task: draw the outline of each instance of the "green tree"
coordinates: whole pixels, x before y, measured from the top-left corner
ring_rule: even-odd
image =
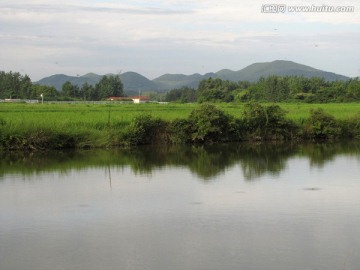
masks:
[[[86,82],[82,85],[82,86],[79,93],[79,97],[84,100],[97,100],[98,98],[95,94],[95,88],[91,85]]]
[[[27,99],[30,98],[32,86],[32,83],[30,77],[27,75],[23,76],[20,76],[20,82],[19,97],[23,99]]]
[[[346,99],[349,101],[360,101],[360,83],[359,78],[354,78],[356,79],[349,80],[346,86]]]
[[[196,91],[192,88],[187,87],[183,87],[179,89],[173,89],[166,93],[165,100],[169,102],[174,101],[180,102],[184,103],[195,102],[197,98]]]
[[[13,71],[7,72],[1,71],[0,74],[0,98],[5,99],[5,98],[22,99],[26,99],[30,97],[32,83],[30,79],[27,75],[24,76],[17,72],[11,72]]]
[[[62,86],[62,94],[64,97],[77,98],[79,97],[80,90],[78,86],[73,84],[69,81],[66,81]]]
[[[265,80],[264,78],[260,78],[258,82],[253,84],[247,89],[246,94],[247,95],[242,95],[241,100],[244,101],[264,101],[265,99]]]
[[[123,90],[123,85],[122,83],[119,75],[110,75],[108,76],[106,75],[102,77],[102,78],[95,86],[95,91],[98,98],[99,100],[104,99],[111,96],[122,96],[124,95]]]
[[[30,99],[40,99],[40,95],[43,94],[44,100],[57,100],[59,96],[59,92],[54,88],[56,87],[41,85],[33,85],[31,91]]]
[[[230,102],[234,100],[233,92],[239,88],[238,83],[228,81],[224,81],[218,78],[214,79],[210,77],[210,78],[200,81],[197,92],[198,94],[198,102],[202,103],[203,102],[217,102],[221,101],[226,102]]]

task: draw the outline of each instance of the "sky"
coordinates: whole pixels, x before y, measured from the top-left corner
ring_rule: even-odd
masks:
[[[360,76],[360,1],[356,0],[289,0],[285,1],[273,0],[253,0],[249,1],[229,0],[159,0],[155,1],[137,0],[45,0],[0,0],[0,70],[18,72],[29,75],[33,82],[54,74],[64,74],[75,76],[93,72],[101,75],[111,73],[138,72],[151,80],[165,73],[177,73],[186,74],[214,72],[224,69],[239,70],[253,63],[280,60],[288,60],[320,69],[352,77]],[[354,12],[289,12],[289,6],[347,6],[354,7]],[[286,12],[268,13],[267,5],[278,5],[286,2]]]

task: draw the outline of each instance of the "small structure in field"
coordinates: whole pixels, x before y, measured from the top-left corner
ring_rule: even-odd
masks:
[[[13,103],[18,103],[25,102],[21,99],[15,99],[9,98],[11,99],[4,99],[4,102]]]
[[[147,96],[134,96],[130,98],[132,99],[134,103],[138,104],[140,103],[144,103],[150,101],[150,98]]]
[[[110,101],[131,101],[133,100],[129,97],[124,97],[110,96],[112,97],[108,97],[107,100]]]
[[[0,102],[13,103],[39,103],[39,100],[35,100],[23,99],[10,99],[12,98],[8,99],[0,100]]]
[[[111,96],[113,97],[108,97],[107,100],[112,101],[128,101],[132,100],[135,104],[144,103],[150,101],[150,97],[148,96],[139,96],[123,97],[119,97]]]

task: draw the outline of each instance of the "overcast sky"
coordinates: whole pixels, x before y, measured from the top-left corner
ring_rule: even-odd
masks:
[[[160,0],[155,1],[131,0],[0,0],[0,71],[16,71],[30,76],[35,81],[47,76],[60,73],[74,76],[94,72],[100,74],[134,71],[152,79],[166,73],[181,73],[185,74],[215,72],[225,68],[235,70],[239,70],[254,62],[266,62],[280,59],[293,61],[320,69],[354,77],[360,75],[360,0],[337,1],[299,0],[295,1],[253,0],[246,1],[232,0]],[[355,6],[354,12],[266,13],[261,12],[263,4],[281,4],[285,2],[289,5],[304,5]]]

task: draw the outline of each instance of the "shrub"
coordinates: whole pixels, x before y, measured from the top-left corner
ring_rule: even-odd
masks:
[[[195,142],[210,142],[208,143],[217,142],[224,142],[233,140],[236,135],[235,121],[234,118],[219,109],[214,105],[205,103],[201,105],[197,108],[192,111],[190,115],[190,119],[193,123],[192,134],[192,140]]]
[[[358,114],[348,119],[344,120],[339,123],[341,126],[342,133],[341,135],[342,137],[355,138],[360,138],[360,113],[358,113]]]
[[[338,138],[340,135],[342,130],[340,125],[332,115],[325,113],[323,109],[320,108],[316,109],[310,109],[310,116],[305,123],[304,132],[305,137],[318,140],[319,139],[331,139]]]
[[[167,130],[169,141],[174,144],[185,144],[191,142],[192,129],[194,124],[193,123],[190,119],[176,119],[169,123]]]
[[[134,120],[129,127],[125,135],[125,139],[129,144],[133,145],[137,145],[154,144],[154,143],[167,140],[166,135],[166,122],[158,118],[154,118],[148,114],[142,114],[137,116],[136,116]]]
[[[242,121],[243,132],[248,139],[257,140],[270,140],[288,139],[293,138],[295,132],[297,128],[294,123],[290,121],[285,118],[286,112],[277,105],[273,105],[265,107],[257,103],[249,103],[245,105]]]

